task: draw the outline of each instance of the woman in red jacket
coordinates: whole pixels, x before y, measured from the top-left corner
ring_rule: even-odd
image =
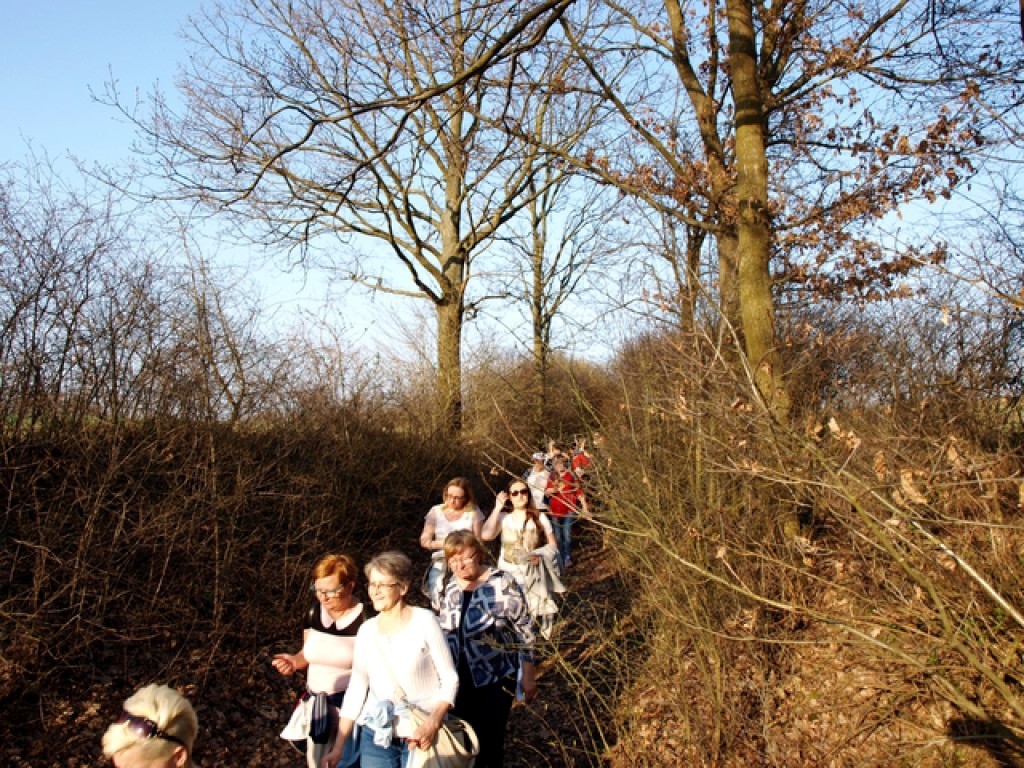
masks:
[[[559,554],[559,559],[564,572],[570,563],[571,545],[571,532],[574,519],[582,513],[586,513],[586,501],[577,478],[568,468],[568,463],[563,455],[555,458],[547,489],[549,500],[549,510]]]

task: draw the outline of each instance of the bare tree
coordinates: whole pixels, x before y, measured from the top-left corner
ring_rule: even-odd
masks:
[[[528,343],[533,366],[533,379],[530,396],[534,426],[539,436],[545,436],[546,408],[550,397],[558,397],[549,389],[549,377],[557,320],[571,328],[586,321],[569,315],[571,303],[578,307],[585,305],[584,290],[592,279],[596,266],[613,264],[617,258],[616,249],[610,238],[613,202],[608,200],[608,190],[587,184],[585,179],[569,174],[565,166],[550,164],[544,170],[538,187],[547,189],[533,196],[527,210],[513,228],[517,233],[508,239],[512,254],[505,291],[526,311],[531,331]]]
[[[593,138],[587,151],[570,159],[581,167],[710,236],[718,262],[717,283],[708,292],[719,297],[723,316],[736,330],[751,374],[770,406],[780,414],[788,410],[774,325],[782,285],[834,296],[878,297],[894,289],[899,278],[921,262],[942,257],[942,246],[887,248],[879,242],[878,227],[907,202],[951,195],[972,173],[980,148],[989,147],[1018,101],[1016,79],[1021,53],[1004,32],[1017,20],[997,4],[943,6],[911,0],[888,6],[803,1],[765,4],[751,0],[733,0],[705,5],[659,0],[630,4],[609,2],[582,20],[563,16],[564,35],[590,70],[590,86],[605,94],[621,119],[622,139],[610,144],[607,132]]]
[[[160,263],[154,251],[141,247],[115,193],[85,184],[77,188],[64,182],[45,161],[34,161],[6,168],[0,185],[0,398],[11,425],[56,427],[63,422],[80,423],[95,416],[115,423],[134,414],[145,396],[138,389],[140,372],[160,351]]]
[[[375,290],[430,301],[438,327],[436,361],[441,423],[449,430],[459,430],[461,420],[461,342],[466,313],[474,308],[467,289],[476,261],[490,240],[541,190],[536,181],[546,153],[521,142],[496,125],[533,122],[560,94],[545,81],[563,65],[551,58],[552,48],[536,42],[565,6],[552,2],[524,11],[516,3],[323,2],[312,0],[289,4],[260,0],[222,4],[192,24],[193,57],[179,84],[186,108],[178,115],[158,96],[142,125],[163,173],[179,194],[233,215],[243,228],[262,243],[292,247],[300,260],[322,259],[335,273]],[[563,148],[573,141],[578,129],[555,140]]]
[[[11,424],[38,429],[84,424],[94,419],[109,424],[161,417],[235,421],[264,409],[285,362],[264,334],[260,307],[253,297],[199,260],[194,264],[175,263],[168,233],[144,228],[139,211],[110,187],[99,187],[85,180],[65,181],[43,162],[6,169],[0,184],[0,401]]]

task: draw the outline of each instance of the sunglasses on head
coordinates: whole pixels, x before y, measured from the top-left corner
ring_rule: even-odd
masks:
[[[152,720],[123,711],[116,722],[118,724],[127,724],[130,731],[137,736],[144,739],[158,738],[172,742],[181,745],[187,749],[187,745],[180,739],[159,728],[159,726]]]

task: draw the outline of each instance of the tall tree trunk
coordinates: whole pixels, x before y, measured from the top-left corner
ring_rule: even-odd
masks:
[[[751,0],[726,0],[729,27],[730,61],[736,110],[736,164],[738,297],[747,357],[757,386],[773,411],[782,417],[789,411],[775,341],[774,314],[770,269],[771,231],[768,212],[768,164],[764,135],[764,107],[757,72],[756,47]]]
[[[461,224],[464,187],[464,169],[462,147],[452,142],[447,148],[446,155],[449,165],[445,170],[446,184],[446,207],[440,218],[439,227],[442,248],[441,273],[439,283],[441,289],[437,307],[437,353],[439,413],[443,419],[443,431],[450,435],[461,433],[463,423],[462,398],[461,349],[463,324],[465,315],[465,282],[467,278],[468,255],[463,241]],[[452,116],[452,130],[461,131],[461,112]]]
[[[450,435],[461,433],[463,423],[461,353],[462,332],[465,315],[465,294],[469,258],[468,247],[463,239],[462,215],[465,198],[467,157],[463,136],[463,110],[456,106],[451,111],[447,133],[442,133],[441,141],[444,149],[445,208],[439,218],[439,230],[442,250],[440,284],[440,298],[438,302],[437,351],[439,412],[443,419],[443,431]],[[460,71],[462,62],[460,45],[463,41],[457,40],[455,51],[455,70]],[[461,85],[452,92],[456,105],[462,104],[465,96]]]
[[[547,237],[547,219],[541,214],[538,201],[534,200],[530,206],[530,211],[533,236],[531,258],[531,293],[530,298],[533,344],[533,383],[531,388],[533,419],[538,438],[545,435],[550,331],[550,319],[545,310],[546,283],[544,271],[544,259]]]
[[[738,282],[738,241],[734,229],[726,229],[718,234],[715,239],[717,250],[719,270],[719,305],[723,320],[727,323],[726,338],[731,334],[736,334],[738,342],[742,347],[744,343],[743,325],[740,313],[740,304]]]
[[[437,304],[438,412],[442,420],[442,431],[452,435],[458,434],[462,427],[462,389],[461,366],[461,345],[464,310],[460,292],[458,299]]]

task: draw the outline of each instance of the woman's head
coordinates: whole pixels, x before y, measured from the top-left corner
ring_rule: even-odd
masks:
[[[109,726],[102,739],[103,755],[112,759],[116,768],[183,768],[191,763],[192,748],[198,732],[198,721],[190,702],[171,687],[153,684],[142,688],[124,702],[123,712],[118,721]]]
[[[398,602],[402,602],[414,579],[414,572],[411,560],[404,553],[397,551],[386,551],[375,556],[366,565],[364,570],[367,581],[367,590],[375,609],[379,611],[393,607]]]
[[[356,582],[358,573],[358,568],[354,559],[346,555],[327,554],[314,566],[313,573],[314,580],[335,576],[341,584]]]
[[[463,585],[477,581],[487,572],[490,556],[484,544],[476,537],[472,531],[464,530],[450,532],[445,539],[443,549],[450,573],[457,577]],[[448,582],[446,575],[445,588]]]
[[[535,506],[533,496],[527,483],[523,479],[515,478],[508,483],[507,492],[510,501],[513,507],[519,509],[533,509]]]
[[[467,509],[475,505],[475,500],[469,480],[463,477],[455,477],[445,486],[444,497],[444,504],[450,507],[460,509]]]
[[[537,532],[541,530],[540,513],[536,506],[532,492],[526,482],[518,478],[513,478],[506,489],[513,511],[522,511],[526,514],[523,524],[524,531],[528,523],[532,522]]]
[[[470,530],[460,530],[449,533],[445,539],[443,548],[446,560],[450,561],[453,558],[460,557],[464,559],[471,555],[475,555],[479,563],[486,563],[489,559],[489,553],[484,544]]]
[[[315,565],[313,571],[313,583],[311,587],[315,592],[319,601],[326,606],[329,612],[347,608],[351,603],[358,571],[355,561],[347,555],[327,554]]]
[[[401,584],[408,586],[413,582],[415,574],[410,558],[401,551],[391,550],[376,555],[365,565],[364,572],[368,580],[374,571],[386,576]]]

